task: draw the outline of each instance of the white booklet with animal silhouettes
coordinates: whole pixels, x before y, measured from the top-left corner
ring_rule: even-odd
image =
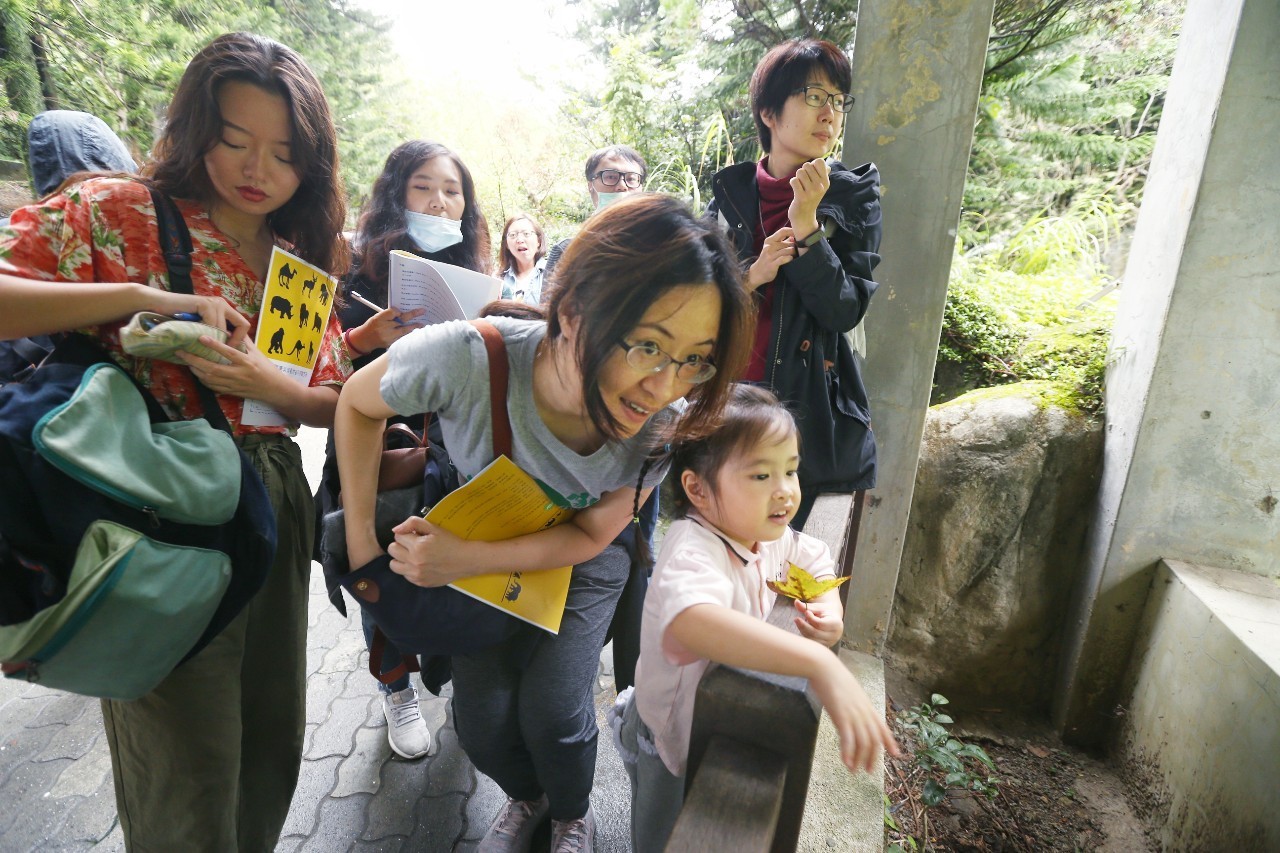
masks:
[[[452,320],[475,319],[484,305],[498,298],[501,293],[501,283],[491,276],[453,265],[429,260],[401,250],[395,250],[390,253],[388,271],[388,297],[390,306],[402,311],[425,308],[425,315],[417,321],[425,325]]]
[[[426,520],[455,535],[471,541],[498,541],[551,528],[572,518],[574,509],[557,505],[531,476],[504,455],[499,457],[469,481],[440,500],[426,515]],[[562,620],[572,569],[571,565],[544,570],[515,572],[498,569],[491,573],[468,577],[449,584],[454,589],[556,635]]]

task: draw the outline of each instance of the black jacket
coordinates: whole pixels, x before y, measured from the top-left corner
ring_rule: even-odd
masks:
[[[799,423],[801,436],[800,486],[809,494],[851,491],[873,487],[875,480],[875,442],[871,429],[867,397],[857,357],[843,334],[859,324],[878,285],[870,277],[880,259],[877,251],[881,236],[878,171],[872,163],[852,169],[830,160],[831,184],[817,211],[826,236],[803,255],[780,267],[773,289],[773,318],[764,381],[793,411]],[[754,260],[753,227],[760,217],[755,162],[745,162],[723,169],[713,178],[713,199],[707,213],[722,217],[745,265]]]

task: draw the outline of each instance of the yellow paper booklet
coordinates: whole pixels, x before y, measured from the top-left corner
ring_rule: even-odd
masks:
[[[336,282],[325,272],[277,246],[271,255],[255,344],[277,368],[299,384],[305,385],[310,382],[336,293]],[[285,425],[288,421],[271,407],[257,400],[246,399],[242,419],[244,425]]]
[[[475,477],[439,501],[425,516],[428,521],[464,539],[475,541],[498,541],[547,529],[569,520],[574,514],[573,508],[561,507],[552,502],[536,481],[504,455],[498,458]],[[566,567],[528,572],[498,572],[470,577],[449,585],[455,589],[554,634],[558,633],[566,601],[572,567]]]

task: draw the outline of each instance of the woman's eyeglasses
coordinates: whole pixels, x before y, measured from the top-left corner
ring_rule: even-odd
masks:
[[[514,230],[508,232],[508,238],[516,239],[537,240],[537,232],[530,230]]]
[[[621,180],[626,186],[633,189],[641,186],[644,177],[641,173],[620,171],[611,169],[599,170],[593,177],[593,180],[599,180],[605,187],[613,187],[618,185]]]
[[[711,379],[716,374],[716,365],[699,356],[690,356],[690,360],[680,362],[665,353],[652,342],[629,344],[624,341],[618,341],[618,345],[626,354],[626,360],[629,366],[638,371],[653,373],[659,373],[671,364],[676,364],[676,377],[689,384],[701,384]]]
[[[820,109],[830,102],[836,111],[847,113],[851,110],[855,100],[853,96],[845,93],[832,93],[819,86],[810,85],[793,90],[792,94],[803,94],[806,104],[811,107]]]

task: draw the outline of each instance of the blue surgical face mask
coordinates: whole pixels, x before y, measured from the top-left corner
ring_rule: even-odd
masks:
[[[597,201],[596,210],[600,210],[614,203],[629,194],[625,192],[601,192],[597,191]]]
[[[461,221],[405,210],[408,234],[421,250],[427,253],[435,253],[461,242],[463,238]]]

